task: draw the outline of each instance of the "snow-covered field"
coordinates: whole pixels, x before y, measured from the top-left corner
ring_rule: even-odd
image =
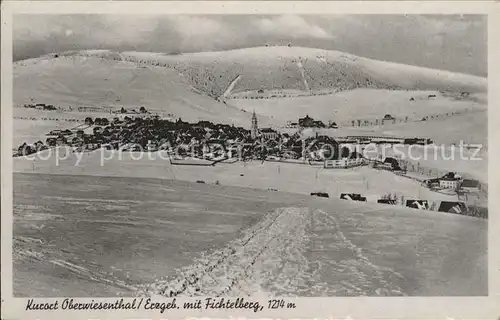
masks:
[[[148,283],[159,277],[171,275],[178,268],[190,264],[196,255],[212,248],[220,248],[237,236],[242,228],[248,228],[267,212],[286,205],[300,205],[304,197],[282,193],[278,194],[256,190],[194,184],[185,182],[153,179],[50,175],[14,174],[14,292],[16,296],[111,296],[132,294],[140,284]]]
[[[21,120],[14,120],[14,127],[15,133],[13,136],[13,148],[17,148],[24,142],[32,144],[39,140],[43,141],[45,143],[47,133],[53,130],[57,130],[66,129],[71,127],[75,127],[78,123],[68,125],[68,123],[61,122],[55,121],[43,121]]]
[[[465,268],[477,268],[477,275],[451,279],[444,274],[454,270],[449,257],[440,257],[433,261],[427,259],[441,251],[440,247],[449,241],[450,230],[444,231],[438,239],[431,235],[443,221],[440,215],[432,224],[428,219],[434,218],[416,213],[412,216],[396,210],[388,210],[393,213],[386,213],[384,206],[371,209],[361,206],[343,212],[332,202],[325,201],[320,204],[312,204],[307,208],[288,207],[279,209],[267,215],[238,238],[219,250],[204,254],[191,265],[183,268],[171,279],[155,281],[140,291],[141,295],[186,296],[238,296],[257,295],[280,296],[387,296],[459,294],[461,291],[449,292],[462,281],[471,284],[474,278],[484,284],[480,273],[483,269],[484,257],[469,262]],[[424,238],[411,232],[414,226],[404,226],[399,223],[408,222],[418,219],[417,228],[425,224],[429,227]],[[416,241],[420,242],[418,247],[407,252],[405,246]],[[434,273],[437,266],[445,266],[439,275]],[[394,228],[388,228],[387,223],[395,223]]]
[[[388,193],[395,193],[406,198],[419,198],[433,200],[456,200],[456,197],[442,195],[430,191],[416,181],[395,175],[386,171],[377,171],[368,167],[353,168],[348,170],[339,169],[325,169],[321,166],[316,166],[288,163],[251,161],[253,162],[220,163],[214,166],[181,166],[171,165],[167,156],[156,153],[143,154],[140,160],[140,153],[121,153],[104,150],[81,154],[66,153],[66,149],[57,149],[61,160],[57,161],[54,149],[52,149],[52,156],[47,160],[39,160],[49,156],[49,149],[41,152],[38,160],[30,160],[25,157],[16,158],[14,162],[14,172],[103,176],[159,178],[194,182],[198,180],[202,180],[209,184],[218,183],[222,185],[253,188],[262,190],[275,189],[282,191],[304,194],[321,191],[329,193],[331,197],[339,198],[341,193],[360,193],[367,197],[368,201],[374,202],[382,196]]]
[[[334,121],[338,124],[350,125],[351,120],[369,120],[382,119],[386,113],[403,120],[405,116],[412,120],[419,120],[423,117],[440,113],[442,114],[466,110],[486,110],[486,104],[481,101],[473,101],[469,99],[459,99],[447,96],[435,91],[414,91],[367,89],[362,88],[329,95],[265,99],[233,99],[228,101],[229,104],[249,112],[254,110],[258,114],[272,117],[275,122],[283,125],[288,121],[297,122],[299,117],[307,115],[324,122]],[[435,95],[435,98],[429,98],[429,95]],[[411,97],[415,100],[410,101]]]
[[[484,220],[443,213],[397,208],[392,206],[359,204],[338,200],[321,199],[295,194],[152,179],[26,174],[14,174],[14,295],[19,296],[90,296],[165,294],[170,290],[179,291],[176,295],[246,295],[255,294],[295,296],[410,295],[487,295],[486,260],[487,224]]]
[[[440,144],[450,145],[454,143],[459,145],[461,140],[466,144],[481,144],[487,147],[488,143],[488,115],[487,111],[477,111],[458,115],[443,119],[415,122],[391,124],[386,124],[382,126],[364,127],[347,127],[336,129],[326,129],[316,130],[320,133],[333,136],[364,135],[407,137],[420,137],[431,138],[436,144]]]

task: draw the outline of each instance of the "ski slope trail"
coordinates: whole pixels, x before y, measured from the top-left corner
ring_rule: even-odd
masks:
[[[304,89],[307,91],[311,90],[310,89],[305,76],[304,68],[303,64],[299,61],[296,62],[299,71],[301,75],[302,80],[304,85]]]
[[[230,85],[228,87],[225,91],[223,95],[224,98],[228,97],[231,93],[233,89],[237,83],[241,78],[241,75],[238,75],[235,79],[231,81]]]
[[[279,209],[265,216],[262,220],[243,232],[241,237],[231,242],[224,248],[204,255],[191,265],[178,271],[177,275],[170,279],[163,279],[140,289],[139,295],[180,296],[252,296],[259,295],[282,296],[316,296],[320,295],[365,296],[403,295],[402,290],[396,284],[401,275],[389,269],[385,269],[376,265],[363,255],[362,250],[354,245],[342,232],[335,218],[324,211],[315,209],[290,207]]]

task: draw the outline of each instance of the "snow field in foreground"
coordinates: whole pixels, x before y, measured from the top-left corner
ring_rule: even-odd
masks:
[[[339,225],[335,218],[324,211],[290,207],[279,209],[267,215],[260,221],[245,231],[241,237],[229,243],[225,248],[203,255],[190,266],[180,269],[174,279],[161,279],[141,289],[138,295],[165,296],[252,296],[258,295],[287,296],[337,295],[344,296],[360,296],[405,295],[394,279],[402,279],[402,275],[390,269],[377,266],[364,256],[362,250],[347,239],[340,229]]]

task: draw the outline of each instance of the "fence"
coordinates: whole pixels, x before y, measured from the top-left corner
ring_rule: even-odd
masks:
[[[72,118],[63,118],[43,117],[30,117],[18,116],[14,116],[13,119],[24,120],[29,120],[36,121],[41,120],[56,121],[75,122],[84,122],[84,119]]]
[[[421,175],[431,177],[441,177],[445,175],[449,172],[451,171],[447,170],[441,170],[436,168],[428,167],[420,165],[420,162],[415,163],[408,160],[400,160],[400,165],[405,171],[410,172],[421,174]]]
[[[92,113],[112,113],[112,108],[110,107],[97,107],[79,106],[81,107],[77,107],[74,111]]]
[[[367,119],[352,119],[347,121],[337,122],[338,125],[344,127],[362,127],[383,126],[389,124],[396,124],[401,123],[416,122],[437,120],[441,120],[449,118],[453,116],[458,115],[475,112],[484,112],[484,110],[478,109],[469,109],[467,108],[463,110],[459,110],[451,112],[439,113],[430,115],[408,116],[394,117],[391,119],[371,118]]]
[[[411,172],[421,174],[430,178],[439,178],[445,175],[451,171],[445,170],[440,169],[421,166],[419,162],[413,163],[407,160],[400,160],[400,166],[407,172]],[[488,184],[480,181],[479,191],[484,197],[488,198]],[[406,175],[403,176],[413,179],[417,181],[421,181],[426,179],[422,178],[421,180],[414,177],[410,177]],[[458,172],[462,177],[467,177],[467,174],[462,174]]]

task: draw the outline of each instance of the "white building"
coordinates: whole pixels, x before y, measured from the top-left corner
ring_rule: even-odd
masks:
[[[460,179],[454,178],[443,178],[439,180],[439,184],[440,188],[449,189],[457,189],[459,185],[460,181]]]

